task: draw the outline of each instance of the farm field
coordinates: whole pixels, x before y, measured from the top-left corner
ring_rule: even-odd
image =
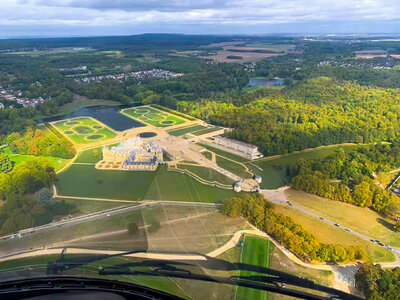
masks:
[[[287,198],[294,203],[304,207],[309,210],[349,228],[376,239],[384,243],[390,244],[391,246],[400,247],[400,235],[391,229],[394,225],[392,221],[385,219],[380,215],[372,210],[367,208],[358,207],[353,205],[337,201],[330,200],[325,198],[303,192],[290,189],[286,191]]]
[[[206,181],[213,182],[217,182],[224,185],[232,185],[236,182],[235,181],[228,177],[218,172],[213,169],[205,167],[183,164],[179,164],[178,163],[177,168],[182,170],[186,170],[196,175],[202,179]]]
[[[291,179],[286,173],[286,167],[294,165],[301,158],[306,160],[316,158],[323,158],[332,154],[339,149],[349,150],[361,147],[365,147],[368,145],[344,144],[342,145],[324,146],[313,149],[296,152],[281,156],[275,157],[277,156],[267,157],[252,161],[248,161],[246,164],[255,174],[261,176],[263,180],[261,184],[261,188],[270,189],[275,189],[288,184]],[[251,165],[253,164],[263,169],[262,171]]]
[[[253,49],[251,48],[258,49],[262,49],[274,51],[286,51],[289,49],[293,47],[293,45],[285,44],[279,44],[261,43],[251,43],[245,45],[241,48],[245,48]]]
[[[358,245],[366,249],[369,259],[373,262],[391,262],[395,260],[393,253],[385,248],[360,238],[351,233],[347,232],[342,228],[339,228],[328,224],[316,218],[310,216],[294,208],[288,207],[290,206],[275,204],[276,211],[290,217],[298,224],[303,226],[308,231],[313,233],[321,242],[331,244],[339,244],[343,246],[353,246]]]
[[[174,130],[168,131],[168,135],[169,134],[173,136],[180,136],[189,133],[195,132],[206,128],[205,126],[199,125],[194,125],[196,126],[191,126],[178,129]]]
[[[73,142],[77,144],[87,144],[92,143],[96,141],[101,141],[113,138],[117,136],[117,134],[105,125],[96,120],[92,118],[86,117],[79,117],[77,118],[64,120],[51,123],[51,125],[57,128],[62,134]]]
[[[211,59],[214,61],[218,62],[235,63],[239,63],[250,62],[268,58],[272,57],[277,55],[275,53],[271,53],[249,52],[240,52],[224,50],[225,51],[220,51],[216,53],[218,54],[207,56],[200,56],[200,58],[207,59]],[[240,56],[240,58],[238,59],[231,59],[227,57],[229,56]]]
[[[185,120],[181,119],[181,118],[164,111],[159,110],[149,106],[139,106],[141,107],[130,108],[122,110],[121,113],[143,123],[157,127],[166,127],[185,123]]]
[[[271,243],[269,240],[249,235],[245,235],[243,239],[243,244],[242,249],[240,255],[240,262],[264,267],[268,268],[270,264],[270,247]],[[268,295],[266,291],[262,291],[243,287],[237,287],[235,294],[235,299],[240,300],[245,299],[258,300],[267,299]],[[241,271],[240,276],[260,275],[257,273],[245,271]]]
[[[51,162],[51,164],[56,172],[62,169],[70,160],[71,159],[64,159],[56,157],[48,156],[36,156],[30,155],[16,154],[12,153],[10,149],[8,147],[4,147],[6,148],[0,150],[9,155],[11,161],[16,165],[24,161],[31,160],[29,159],[33,159],[36,157],[43,157],[47,159]]]
[[[115,171],[99,170],[95,169],[93,165],[86,165],[74,164],[67,170],[59,174],[59,180],[56,185],[60,197],[73,196],[122,200],[159,200],[182,201],[211,202],[219,202],[223,199],[237,194],[232,190],[225,190],[205,185],[191,178],[187,175],[176,172],[167,171],[165,166],[160,166],[156,172],[137,172]]]

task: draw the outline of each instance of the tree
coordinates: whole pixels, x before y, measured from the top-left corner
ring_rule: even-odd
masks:
[[[359,206],[364,207],[368,207],[372,205],[373,194],[371,190],[370,185],[369,183],[364,181],[355,187],[354,192],[354,203]]]
[[[38,203],[43,206],[47,206],[53,204],[53,194],[51,190],[49,188],[45,187],[41,189],[40,190],[37,199]]]
[[[398,221],[397,219],[395,226],[394,224],[394,229],[396,232],[400,232],[400,219]]]
[[[13,164],[9,157],[9,155],[2,153],[0,153],[0,173],[6,173],[10,172],[13,168]]]
[[[134,223],[129,223],[127,226],[127,227],[129,234],[134,235],[138,233],[139,229],[137,224],[133,222]]]

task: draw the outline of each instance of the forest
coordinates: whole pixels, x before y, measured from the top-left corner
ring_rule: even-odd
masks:
[[[23,162],[15,166],[10,172],[4,173],[0,173],[0,201],[4,201],[0,207],[0,234],[6,234],[36,225],[40,225],[51,222],[56,215],[66,215],[76,210],[74,206],[63,202],[53,202],[52,197],[49,187],[56,182],[57,177],[49,161],[45,158],[39,157]]]
[[[374,182],[374,177],[377,172],[386,172],[400,167],[400,143],[393,143],[391,144],[382,144],[372,145],[345,152],[342,149],[334,154],[323,159],[301,160],[291,169],[292,181],[292,188],[316,194],[330,199],[348,203],[363,207],[369,207],[390,217],[395,219],[400,212],[400,199],[394,194],[389,194],[385,189]]]
[[[207,120],[214,124],[229,127],[234,129],[228,133],[230,137],[257,145],[264,155],[284,154],[313,147],[350,142],[357,143],[368,143],[384,141],[393,142],[399,140],[400,126],[398,118],[400,111],[398,104],[400,100],[399,90],[368,87],[349,82],[343,82],[325,77],[305,80],[282,90],[277,89],[267,97],[239,106],[228,101],[222,102],[217,102],[206,99],[198,102],[178,102],[177,108],[182,111]]]
[[[222,202],[221,212],[231,217],[242,217],[260,229],[263,230],[275,239],[291,252],[295,254],[301,259],[305,261],[334,262],[352,262],[358,260],[365,260],[367,257],[365,250],[357,246],[347,248],[334,244],[326,244],[322,243],[311,233],[305,230],[302,226],[297,224],[289,217],[275,211],[274,204],[270,202],[262,194],[247,194],[241,197],[226,198]]]
[[[375,265],[368,263],[363,265],[358,271],[355,276],[356,282],[357,287],[363,292],[367,299],[382,300],[394,300],[399,298],[400,288],[400,267],[383,269],[379,264]]]

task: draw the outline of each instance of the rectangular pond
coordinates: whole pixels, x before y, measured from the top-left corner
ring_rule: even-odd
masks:
[[[39,124],[43,123],[56,121],[79,117],[85,116],[94,118],[105,124],[113,129],[117,131],[122,131],[133,128],[146,126],[146,125],[138,121],[132,119],[118,112],[122,109],[132,107],[139,106],[139,104],[135,105],[125,106],[94,106],[82,107],[71,113],[60,116],[52,117],[45,118],[36,120]]]

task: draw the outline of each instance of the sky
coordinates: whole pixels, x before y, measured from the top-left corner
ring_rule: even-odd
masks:
[[[147,33],[223,34],[261,34],[284,33],[302,34],[387,33],[400,33],[400,0],[0,0],[0,37],[26,37],[124,35]]]

